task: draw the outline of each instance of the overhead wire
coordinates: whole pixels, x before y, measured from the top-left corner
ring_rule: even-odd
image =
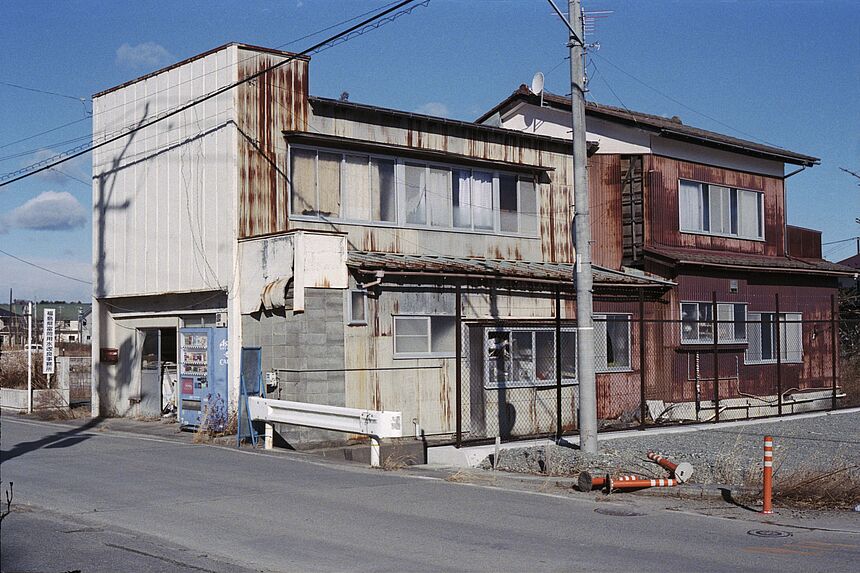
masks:
[[[221,72],[234,66],[240,65],[253,60],[265,57],[267,54],[256,52],[247,57],[220,67],[175,83],[163,89],[149,92],[144,96],[130,100],[124,100],[121,104],[91,112],[90,117],[97,117],[106,113],[153,97],[165,92],[176,89],[185,84],[199,80],[207,76]],[[279,49],[320,34],[378,11],[386,9],[399,3],[394,1],[351,17],[301,37],[279,45],[274,48]],[[0,149],[47,134],[91,118],[86,117],[6,144],[0,145]],[[112,132],[94,133],[75,138],[70,141],[108,137],[121,131],[133,128],[135,124],[130,124]],[[68,141],[48,144],[32,150],[15,155],[17,157],[38,151],[47,147],[54,147],[67,144]],[[419,5],[426,6],[430,0],[423,0]],[[0,161],[10,158],[5,156]],[[319,50],[315,53],[319,53],[324,50]],[[63,96],[76,99],[72,96]]]
[[[84,280],[67,275],[42,266],[14,255],[4,250],[0,249],[0,253],[18,261],[46,272],[74,281],[85,284],[92,284],[92,280]]]

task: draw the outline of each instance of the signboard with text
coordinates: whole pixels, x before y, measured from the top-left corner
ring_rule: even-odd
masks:
[[[55,332],[56,328],[55,323],[55,309],[51,309],[45,308],[43,318],[43,374],[53,374],[54,370]]]

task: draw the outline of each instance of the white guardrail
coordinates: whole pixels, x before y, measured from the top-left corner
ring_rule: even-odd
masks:
[[[380,466],[380,438],[402,438],[403,428],[401,412],[389,411],[377,411],[300,402],[270,399],[252,396],[248,398],[249,418],[266,422],[266,432],[265,447],[269,450],[272,446],[272,423],[283,423],[371,436],[371,466],[376,467]]]

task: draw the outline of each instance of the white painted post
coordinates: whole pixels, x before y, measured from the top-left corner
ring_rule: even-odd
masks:
[[[265,428],[264,449],[268,450],[273,449],[273,424],[269,423],[265,423]]]
[[[32,324],[33,306],[32,302],[28,302],[28,338],[27,347],[28,369],[27,386],[28,390],[27,399],[27,409],[28,413],[32,413]]]
[[[380,442],[378,437],[371,435],[370,438],[371,442],[370,457],[370,463],[371,467],[380,467]]]

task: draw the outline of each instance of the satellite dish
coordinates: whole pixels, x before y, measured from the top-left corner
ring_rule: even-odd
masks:
[[[531,83],[531,89],[532,93],[537,94],[542,94],[544,87],[544,75],[541,71],[537,71],[534,76]]]

